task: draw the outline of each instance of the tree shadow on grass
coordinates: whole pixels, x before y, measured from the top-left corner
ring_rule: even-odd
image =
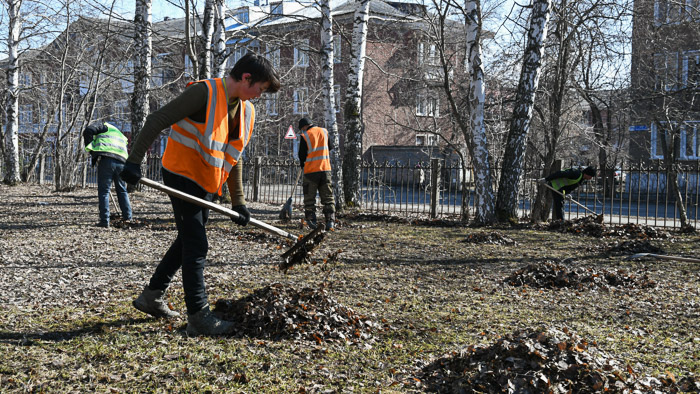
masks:
[[[71,340],[75,338],[87,335],[104,333],[107,328],[115,327],[119,327],[143,323],[154,320],[154,318],[142,317],[144,318],[132,318],[115,320],[110,322],[99,322],[71,330],[61,330],[29,333],[27,332],[14,332],[0,331],[0,343],[21,346],[32,346],[40,344],[36,341],[61,342]]]

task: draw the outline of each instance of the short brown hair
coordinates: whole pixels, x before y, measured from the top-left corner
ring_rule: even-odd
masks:
[[[229,75],[237,81],[241,81],[243,73],[251,73],[251,78],[250,83],[265,82],[269,82],[270,85],[266,92],[271,93],[277,92],[281,86],[280,80],[277,73],[269,60],[263,56],[252,52],[249,52],[238,60],[230,72]]]

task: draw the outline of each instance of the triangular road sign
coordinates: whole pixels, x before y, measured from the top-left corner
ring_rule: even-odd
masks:
[[[284,138],[287,139],[295,139],[297,138],[294,132],[294,130],[292,126],[290,125],[286,134]]]

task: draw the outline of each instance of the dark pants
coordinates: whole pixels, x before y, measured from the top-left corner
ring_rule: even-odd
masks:
[[[119,177],[119,173],[123,170],[124,163],[108,156],[100,156],[97,170],[98,178],[99,223],[103,225],[108,225],[110,220],[110,191],[112,183],[114,182],[118,201],[120,207],[123,220],[132,220],[132,212],[129,198],[126,187],[126,183]]]
[[[335,213],[335,204],[332,187],[331,173],[328,171],[321,171],[307,174],[304,174],[303,180],[304,206],[305,211],[315,211],[316,196],[318,191],[323,209],[323,213]]]
[[[177,236],[157,267],[155,272],[150,280],[149,288],[163,290],[169,286],[178,269],[182,268],[183,287],[185,295],[185,301],[188,314],[193,314],[201,310],[208,303],[203,274],[208,250],[208,244],[205,226],[207,222],[209,210],[176,197],[170,197],[174,213],[177,230]],[[162,169],[164,184],[183,192],[209,201],[213,200],[214,195],[205,191],[193,181]]]
[[[552,216],[553,220],[564,220],[564,198],[559,194],[553,191],[551,191],[553,202],[552,212]]]

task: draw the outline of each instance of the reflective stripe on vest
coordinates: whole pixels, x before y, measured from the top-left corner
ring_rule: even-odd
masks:
[[[558,191],[560,191],[563,187],[578,183],[582,178],[583,177],[583,173],[581,173],[579,177],[575,179],[566,178],[566,177],[562,178],[558,178],[551,181],[552,187]]]
[[[114,126],[105,122],[104,125],[107,126],[107,131],[103,133],[95,135],[91,143],[90,143],[85,147],[85,151],[92,152],[109,153],[126,159],[128,156],[127,147],[128,139]]]
[[[331,171],[328,144],[328,132],[326,129],[318,127],[312,127],[301,133],[307,144],[308,149],[304,167],[304,174],[323,171]]]
[[[208,96],[205,123],[197,122],[189,118],[184,118],[171,126],[172,130],[162,160],[163,167],[167,170],[190,179],[208,192],[221,194],[222,186],[227,179],[232,168],[240,160],[243,150],[249,142],[252,135],[255,113],[252,103],[240,100],[238,104],[239,128],[229,139],[229,123],[228,98],[223,79],[218,78],[188,83],[190,84],[200,82],[205,83],[208,89]]]

